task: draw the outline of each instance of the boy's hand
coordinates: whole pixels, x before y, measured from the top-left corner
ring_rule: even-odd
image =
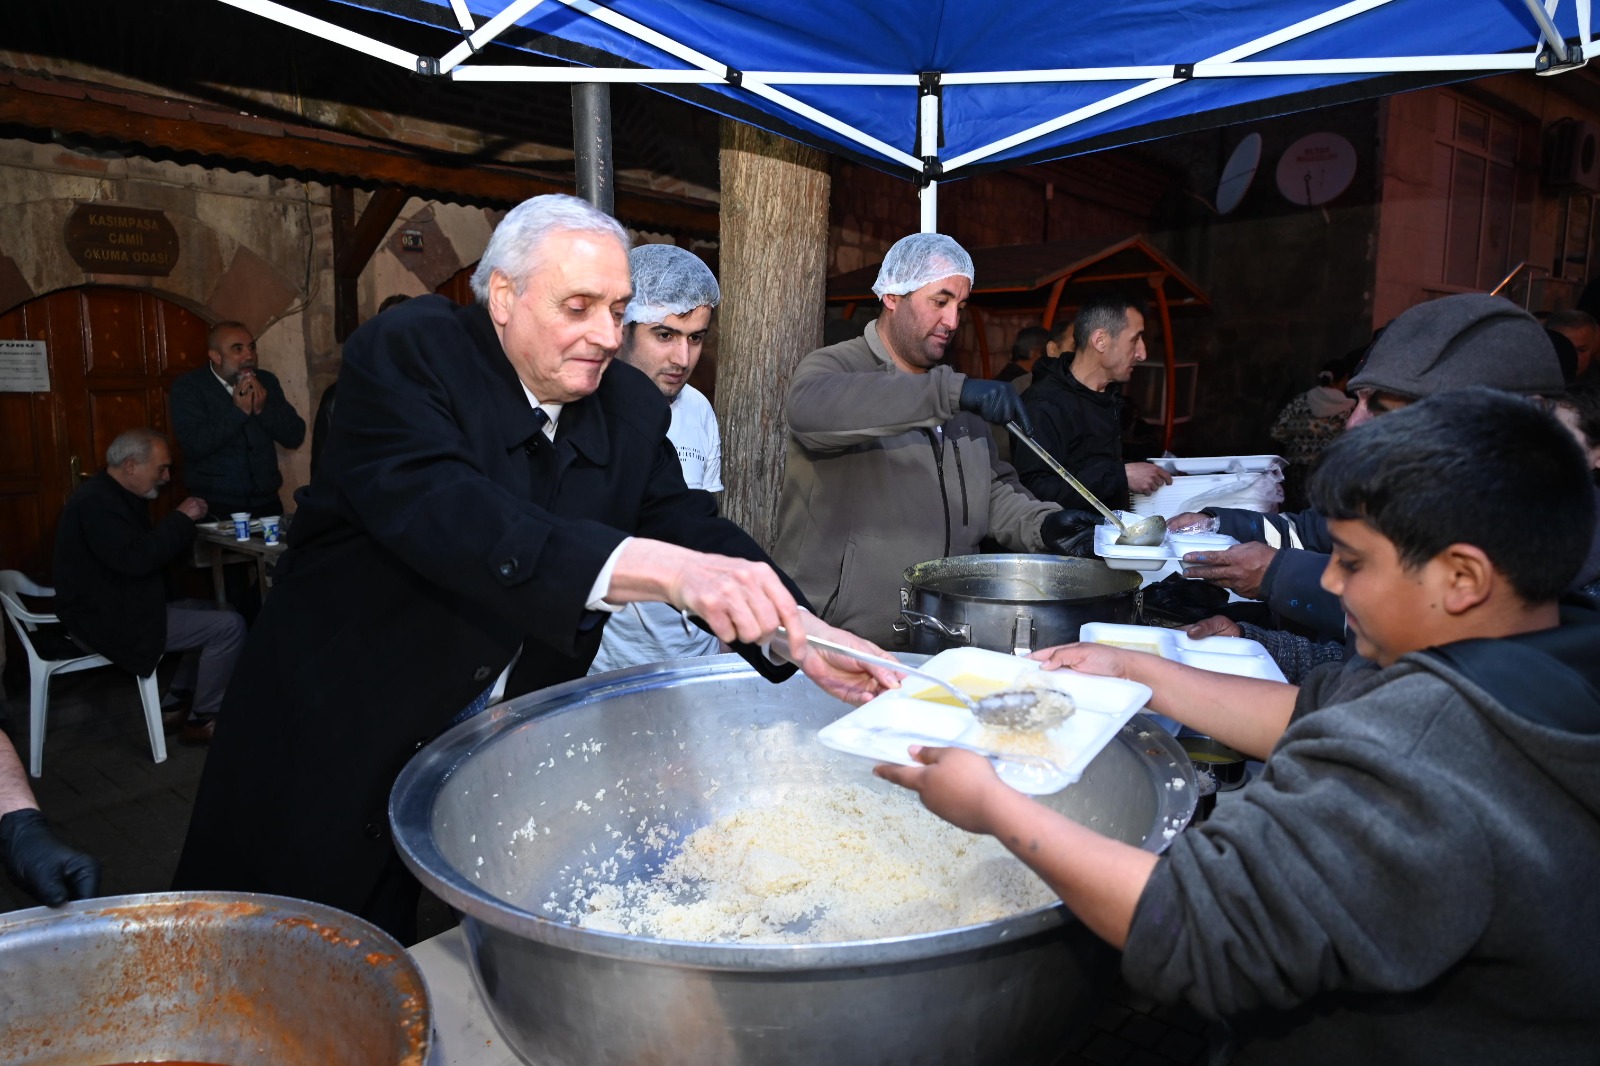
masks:
[[[1036,650],[1029,657],[1043,664],[1043,668],[1048,670],[1066,667],[1096,675],[1130,679],[1126,656],[1146,653],[1126,651],[1097,643],[1077,643]]]
[[[962,749],[911,745],[909,751],[922,766],[881,764],[874,768],[873,774],[917,793],[928,810],[960,828],[973,833],[988,834],[993,832],[989,818],[990,799],[999,790],[1007,790],[987,758]]]
[[[1237,622],[1223,615],[1215,615],[1202,620],[1185,628],[1184,632],[1189,638],[1198,640],[1214,636],[1243,637],[1243,631]]]

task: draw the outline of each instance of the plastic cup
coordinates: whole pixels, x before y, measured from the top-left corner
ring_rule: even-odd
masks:
[[[277,545],[280,541],[280,516],[263,516],[261,520],[265,545]]]
[[[236,512],[229,515],[232,519],[235,539],[239,541],[246,541],[250,539],[250,512]]]

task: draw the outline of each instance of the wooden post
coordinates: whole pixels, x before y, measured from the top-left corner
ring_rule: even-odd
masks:
[[[788,443],[783,407],[794,367],[803,356],[821,346],[824,309],[830,180],[825,153],[726,118],[721,123],[720,325],[715,403],[722,434],[724,463],[722,511],[769,551],[775,539],[777,507]]]
[[[1166,274],[1157,274],[1150,277],[1149,282],[1155,293],[1162,329],[1166,357],[1165,373],[1166,377],[1163,444],[1163,450],[1170,452],[1174,436],[1176,415],[1176,363],[1175,346],[1172,332],[1169,306],[1165,292]]]

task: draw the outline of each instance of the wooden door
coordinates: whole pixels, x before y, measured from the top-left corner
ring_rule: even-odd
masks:
[[[58,291],[0,315],[0,339],[33,339],[46,341],[50,372],[50,393],[0,393],[0,569],[17,569],[44,583],[50,583],[56,525],[61,508],[79,480],[101,468],[107,446],[121,432],[144,425],[170,435],[167,398],[174,378],[206,363],[207,321],[175,304],[145,292],[104,286]],[[160,517],[184,496],[180,465],[175,465],[173,486],[154,503],[151,513]],[[174,464],[183,462],[174,446]]]

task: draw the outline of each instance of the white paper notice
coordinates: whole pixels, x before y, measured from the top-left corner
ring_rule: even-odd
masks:
[[[0,340],[0,392],[50,392],[47,346],[44,340]]]

